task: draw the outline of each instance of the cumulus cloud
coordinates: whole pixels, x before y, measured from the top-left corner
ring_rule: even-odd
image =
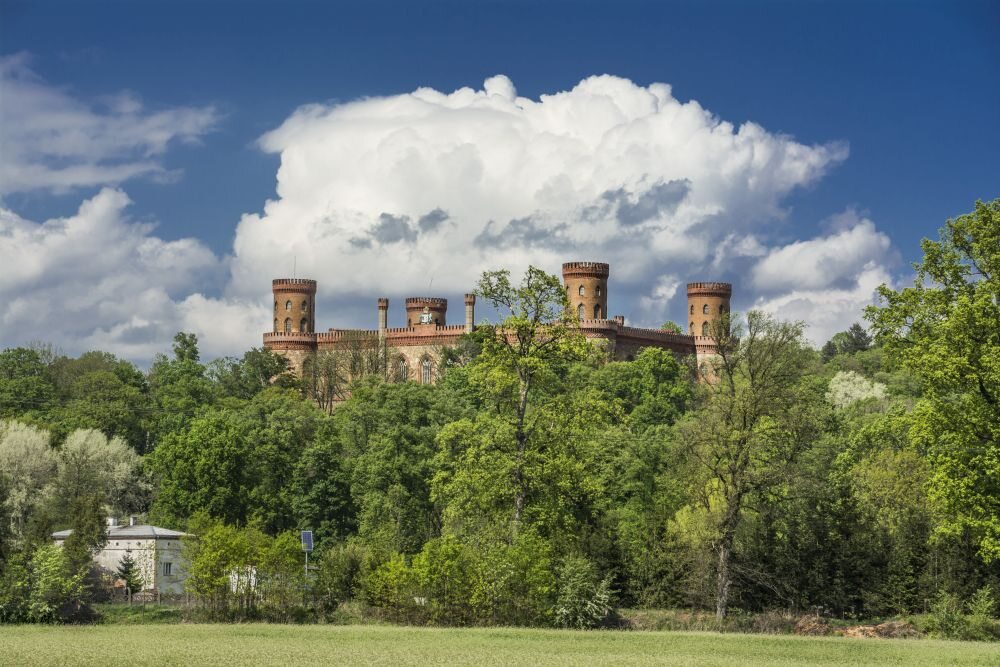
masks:
[[[125,192],[107,187],[83,203],[74,215],[36,223],[0,207],[0,316],[4,347],[44,339],[72,352],[101,348],[138,361],[148,361],[156,352],[168,351],[170,338],[179,330],[198,332],[207,355],[220,355],[259,344],[260,322],[266,322],[270,312],[264,304],[233,299],[215,299],[203,296],[197,289],[224,281],[225,264],[196,239],[164,240],[154,235],[153,225],[130,220],[125,212],[130,202]]]
[[[815,289],[855,282],[865,266],[888,263],[891,255],[891,242],[887,235],[876,230],[875,224],[869,219],[861,218],[853,211],[848,211],[832,220],[833,225],[840,230],[829,235],[789,244],[773,249],[753,268],[752,279],[755,287],[770,291],[794,288]]]
[[[0,195],[31,190],[67,191],[79,187],[117,184],[136,177],[147,177],[165,180],[175,179],[177,174],[164,166],[162,156],[172,142],[195,142],[216,124],[218,115],[212,107],[182,107],[146,112],[139,98],[128,92],[114,93],[94,102],[78,99],[67,90],[48,84],[29,67],[29,55],[21,53],[0,58]]]
[[[381,295],[403,296],[433,275],[435,291],[447,296],[467,291],[484,268],[505,267],[518,272],[531,262],[557,273],[563,260],[594,259],[612,263],[612,308],[638,322],[658,325],[668,310],[666,300],[684,298],[673,285],[688,280],[740,278],[732,273],[764,253],[768,232],[788,215],[782,203],[788,192],[815,182],[848,155],[844,143],[808,145],[750,122],[736,125],[718,118],[694,101],[678,101],[667,84],[644,86],[613,76],[591,76],[569,90],[530,99],[518,95],[513,82],[500,74],[485,81],[481,89],[464,88],[448,93],[422,87],[409,93],[329,105],[305,105],[258,141],[263,150],[280,155],[276,199],[267,202],[262,212],[244,215],[235,235],[230,291],[250,300],[266,292],[275,267],[297,263],[299,274],[319,279],[321,305],[331,313],[333,305]],[[723,251],[728,259],[713,265]]]

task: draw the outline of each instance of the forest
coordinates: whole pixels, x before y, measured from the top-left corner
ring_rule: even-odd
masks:
[[[862,322],[850,323],[818,350],[806,341],[804,325],[752,310],[718,320],[713,329],[719,352],[702,382],[692,361],[651,347],[631,361],[614,361],[580,336],[559,279],[533,267],[517,278],[502,270],[483,273],[476,294],[503,314],[497,323],[480,325],[455,348],[442,351],[434,385],[398,380],[380,360],[392,351],[361,349],[340,359],[315,359],[300,380],[282,358],[264,349],[203,363],[195,335],[178,332],[172,348],[144,370],[105,351],[69,357],[45,344],[3,350],[0,360],[0,622],[56,622],[86,619],[106,584],[91,563],[104,542],[105,517],[139,515],[151,524],[184,531],[189,595],[214,619],[316,620],[349,603],[362,604],[389,620],[421,624],[595,627],[610,623],[618,609],[686,608],[708,610],[717,617],[779,609],[855,618],[887,618],[932,611],[968,630],[972,619],[993,617],[1000,584],[1000,199],[948,221],[937,240],[924,240],[913,283],[896,290],[884,285]],[[304,574],[298,530],[315,531],[314,569]],[[64,548],[52,546],[51,532],[73,528]]]

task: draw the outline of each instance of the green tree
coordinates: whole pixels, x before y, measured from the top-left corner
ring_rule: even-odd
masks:
[[[296,388],[299,382],[291,372],[287,358],[264,348],[253,348],[245,353],[242,358],[225,357],[214,360],[208,364],[206,374],[218,387],[222,395],[243,399],[248,399],[272,385],[287,388]]]
[[[820,397],[801,383],[810,353],[803,344],[803,324],[779,322],[757,310],[747,314],[746,330],[722,320],[712,326],[718,353],[712,364],[714,380],[702,384],[702,405],[679,424],[678,435],[699,474],[693,480],[702,497],[701,504],[717,524],[713,544],[716,557],[716,615],[721,619],[726,615],[733,575],[731,568],[734,544],[749,503],[764,498],[775,488],[787,481],[790,466],[816,436]]]
[[[914,410],[914,426],[909,433],[913,443],[928,454],[932,469],[930,484],[932,497],[947,518],[938,528],[953,535],[969,529],[975,535],[982,558],[988,563],[1000,559],[1000,199],[987,203],[977,202],[974,212],[947,221],[938,241],[922,240],[923,260],[915,264],[917,275],[913,286],[896,291],[884,285],[878,290],[883,305],[869,307],[866,314],[887,355],[918,378],[924,391]]]
[[[585,356],[587,345],[579,331],[576,319],[570,312],[566,291],[558,278],[531,266],[518,286],[511,283],[508,270],[484,272],[475,291],[504,317],[499,324],[482,326],[482,351],[472,369],[471,378],[497,410],[498,415],[509,427],[509,438],[503,434],[495,445],[502,449],[510,446],[509,472],[513,489],[513,505],[511,513],[511,533],[516,534],[521,522],[531,480],[526,475],[527,461],[532,456],[531,441],[536,422],[531,417],[530,410],[534,395],[555,371],[555,367]]]
[[[135,593],[142,590],[144,582],[136,562],[130,552],[126,551],[125,555],[121,559],[115,573],[118,578],[122,580],[130,593]]]
[[[55,388],[47,368],[38,352],[27,348],[13,348],[0,351],[0,418],[20,417],[24,415],[35,415],[44,417],[49,409],[55,404]]]

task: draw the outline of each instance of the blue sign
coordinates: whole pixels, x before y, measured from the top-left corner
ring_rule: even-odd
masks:
[[[313,549],[313,535],[312,531],[301,531],[301,540],[302,550],[306,552],[311,552]]]

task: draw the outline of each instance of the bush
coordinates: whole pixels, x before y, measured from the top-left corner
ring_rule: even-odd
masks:
[[[354,599],[359,595],[362,585],[362,575],[368,555],[367,550],[361,545],[355,542],[347,542],[325,548],[319,556],[319,570],[314,586],[314,593],[321,610],[328,613],[336,610],[341,603]]]
[[[979,589],[969,601],[966,634],[964,638],[983,641],[996,639],[1000,634],[997,622],[995,618],[996,602],[991,587],[987,585]]]
[[[961,600],[955,595],[946,591],[940,591],[931,607],[926,627],[929,634],[937,637],[958,639],[963,637],[966,633],[966,620],[962,610]]]
[[[558,581],[558,596],[555,609],[555,619],[562,627],[583,629],[596,627],[606,621],[612,613],[610,582],[608,578],[600,579],[596,567],[586,559],[581,557],[571,557],[566,559],[559,572]]]

